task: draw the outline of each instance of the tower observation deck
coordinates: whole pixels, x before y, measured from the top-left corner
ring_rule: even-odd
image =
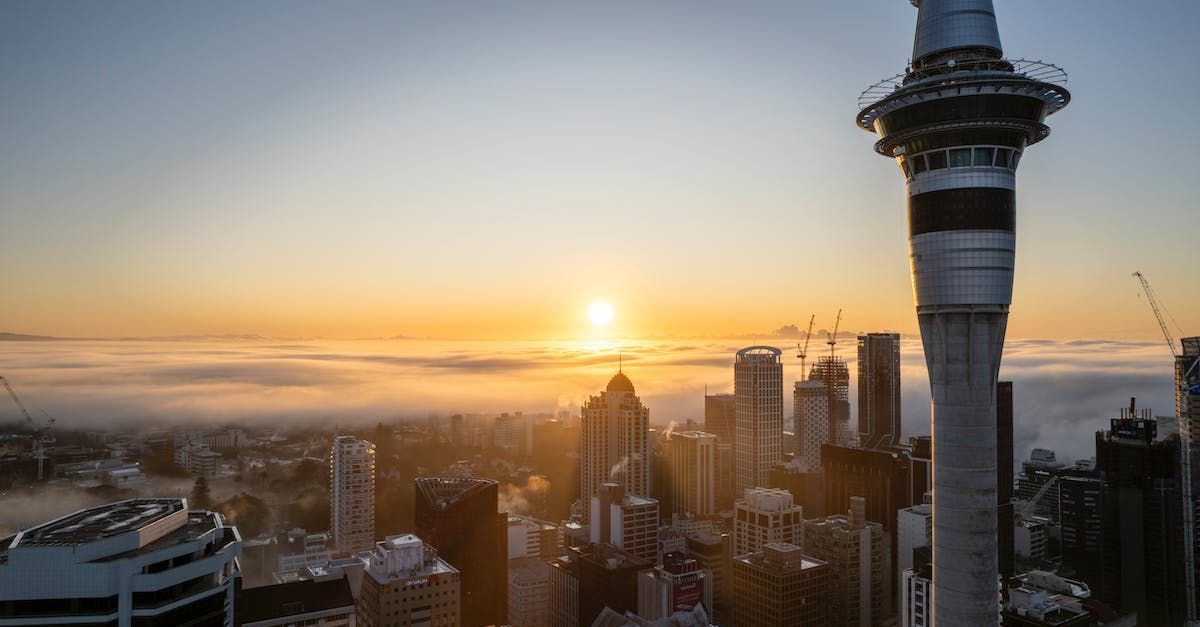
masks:
[[[911,268],[915,298],[932,393],[934,620],[940,626],[998,624],[998,587],[996,387],[1012,290],[1015,252],[1015,172],[1025,149],[1050,135],[1044,119],[1069,104],[1065,71],[1041,61],[1009,60],[1003,56],[992,0],[911,0],[918,12],[912,59],[905,72],[872,85],[859,98],[858,126],[877,135],[876,152],[895,159],[906,181]]]

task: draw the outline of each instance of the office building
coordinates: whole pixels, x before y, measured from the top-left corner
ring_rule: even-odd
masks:
[[[533,448],[533,421],[521,412],[516,412],[512,414],[504,413],[494,419],[493,428],[493,446],[501,449],[510,455],[531,455]]]
[[[330,457],[331,505],[331,532],[337,550],[342,556],[369,549],[374,546],[375,498],[375,446],[370,442],[349,436],[337,436],[334,441]]]
[[[748,488],[768,486],[771,468],[782,459],[783,415],[782,370],[781,351],[775,347],[755,346],[742,349],[737,352],[734,366],[736,411],[734,452],[735,472],[735,492],[740,495]]]
[[[894,569],[898,576],[902,576],[905,571],[914,567],[913,558],[914,549],[932,546],[932,504],[922,503],[898,511],[897,516],[896,551],[897,561]],[[898,589],[903,591],[903,585]]]
[[[325,580],[307,579],[243,589],[239,585],[236,595],[236,624],[240,627],[354,627],[358,625],[356,603],[348,580],[344,576]]]
[[[864,448],[881,448],[901,443],[901,427],[900,346],[900,336],[896,333],[871,333],[857,337],[858,359],[858,444]]]
[[[622,484],[628,493],[649,498],[651,494],[651,454],[648,437],[649,423],[649,411],[637,396],[633,384],[623,372],[618,372],[609,382],[605,391],[591,397],[581,409],[580,486],[584,520],[590,520],[590,497],[597,493],[601,483],[614,482]]]
[[[934,463],[934,540],[935,622],[945,625],[994,624],[999,607],[995,594],[998,557],[997,517],[974,514],[997,507],[995,392],[1012,290],[1015,255],[1015,171],[1025,148],[1050,135],[1044,119],[1067,106],[1066,73],[1042,62],[1016,62],[1004,60],[992,0],[923,0],[912,3],[919,7],[912,53],[904,76],[887,79],[866,90],[860,99],[859,126],[878,135],[875,151],[896,161],[906,181],[911,266],[918,317],[931,384]]]
[[[843,357],[831,356],[820,356],[810,371],[809,380],[825,383],[828,398],[829,416],[829,443],[842,446],[857,446],[857,434],[850,428],[849,381],[849,369]]]
[[[891,534],[896,528],[896,512],[915,503],[911,492],[910,457],[902,450],[884,451],[826,445],[822,448],[825,506],[826,512],[843,512],[849,510],[852,497],[863,497],[866,501],[868,520],[882,523],[884,530]]]
[[[461,622],[465,625],[503,624],[507,616],[507,513],[498,513],[498,483],[490,480],[467,478],[416,478],[415,483],[415,524],[418,536],[434,548],[440,557],[454,566],[460,574],[461,590]]]
[[[591,499],[591,515],[589,530],[591,542],[609,544],[628,552],[652,564],[657,562],[659,543],[659,503],[655,500],[627,493],[621,483],[601,483],[597,493]]]
[[[1102,579],[1103,538],[1101,501],[1102,483],[1098,476],[1064,476],[1059,479],[1060,517],[1059,543],[1063,565],[1092,588],[1100,588]]]
[[[663,556],[662,565],[640,572],[639,579],[638,615],[644,619],[655,620],[667,618],[678,612],[689,612],[698,606],[703,606],[709,613],[713,604],[713,593],[709,574],[705,572],[699,561],[683,553],[668,553]]]
[[[1047,558],[1047,543],[1050,523],[1048,519],[1038,516],[1031,516],[1026,518],[1016,518],[1014,524],[1014,547],[1015,555],[1019,556],[1025,560],[1036,562],[1041,562]]]
[[[1059,492],[1058,477],[1067,469],[1064,463],[1057,461],[1055,450],[1036,448],[1031,451],[1030,459],[1022,462],[1022,471],[1016,478],[1016,495],[1019,500],[1026,502],[1034,502],[1034,513],[1047,517],[1054,521],[1058,521],[1060,517],[1059,506]]]
[[[653,563],[608,544],[591,544],[584,546],[569,548],[566,554],[548,561],[550,589],[550,622],[557,627],[589,627],[607,606],[619,614],[638,611],[638,573],[653,567]]]
[[[1110,421],[1110,430],[1096,432],[1096,470],[1101,480],[1102,569],[1100,587],[1094,590],[1097,597],[1127,611],[1138,613],[1139,625],[1175,625],[1183,622],[1186,612],[1185,572],[1183,563],[1184,541],[1178,437],[1157,440],[1157,425],[1147,409],[1139,413],[1132,407],[1122,410],[1121,417]]]
[[[507,559],[549,557],[561,554],[563,543],[562,530],[556,525],[548,521],[538,519],[528,516],[509,514],[507,520]]]
[[[240,578],[238,558],[243,544],[237,531],[214,512],[188,510],[186,499],[133,499],[84,509],[0,539],[0,626],[104,624],[120,627],[192,624],[230,625],[234,623],[235,581]]]
[[[509,560],[507,569],[508,581],[508,597],[507,602],[508,624],[521,627],[549,627],[549,592],[548,567],[542,559],[532,557]]]
[[[731,508],[736,497],[735,492],[734,436],[736,427],[736,397],[732,394],[705,395],[705,410],[704,431],[717,436],[715,464],[716,489],[715,496],[715,503],[718,511],[725,511]]]
[[[732,586],[736,593],[733,603],[734,624],[740,626],[773,627],[825,627],[830,624],[826,614],[830,590],[829,567],[824,561],[805,556],[799,546],[786,543],[769,543],[756,552],[733,558],[731,570]]]
[[[807,554],[828,564],[830,585],[828,621],[833,625],[856,625],[864,627],[880,623],[892,615],[891,602],[891,563],[889,539],[880,523],[870,522],[865,518],[866,504],[862,498],[853,497],[847,514],[807,520],[804,524],[804,549]]]
[[[825,512],[823,477],[819,468],[806,472],[802,463],[794,457],[790,462],[778,465],[772,469],[770,487],[786,490],[793,495],[794,502],[804,508],[805,515],[812,517],[824,516]]]
[[[727,533],[717,533],[710,531],[702,531],[686,536],[686,549],[688,554],[696,560],[701,569],[709,574],[712,593],[712,606],[706,607],[714,624],[720,625],[727,621],[731,613],[732,593],[730,589],[731,581],[730,573],[732,554],[732,536]]]
[[[768,488],[753,488],[745,491],[745,497],[736,502],[733,522],[732,555],[736,557],[760,551],[767,543],[786,543],[804,547],[804,529],[803,508],[795,505],[791,494],[785,490]]]
[[[799,461],[802,472],[819,472],[821,467],[821,446],[835,442],[831,439],[837,428],[831,429],[830,400],[829,390],[823,381],[810,380],[795,382],[793,391],[795,431],[797,443],[795,454]]]
[[[913,550],[909,559],[912,566],[901,571],[899,614],[901,627],[927,627],[932,625],[932,547],[919,547]]]
[[[361,627],[397,627],[413,625],[448,626],[484,623],[468,623],[462,616],[460,605],[460,573],[456,568],[439,556],[437,551],[423,542],[421,538],[411,534],[389,536],[364,557],[365,570],[357,603]]]
[[[717,436],[700,431],[677,431],[670,434],[666,444],[667,479],[674,513],[705,517],[714,515],[716,511],[716,476]]]

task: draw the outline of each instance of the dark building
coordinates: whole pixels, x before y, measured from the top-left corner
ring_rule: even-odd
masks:
[[[1184,547],[1181,484],[1179,470],[1179,440],[1175,435],[1163,440],[1156,440],[1157,425],[1148,410],[1136,414],[1132,408],[1122,410],[1122,418],[1111,420],[1111,430],[1096,432],[1096,470],[1102,482],[1100,495],[1102,551],[1101,585],[1096,596],[1127,611],[1137,612],[1140,625],[1176,625],[1182,623],[1186,609],[1183,564]]]
[[[715,505],[718,511],[731,510],[738,495],[734,495],[735,485],[734,445],[736,414],[735,394],[721,394],[705,395],[705,410],[704,431],[718,437],[715,465]]]
[[[489,480],[466,478],[416,478],[415,517],[416,534],[437,550],[440,556],[461,572],[461,625],[503,624],[507,619],[507,513],[498,513],[498,482]]]
[[[813,366],[810,372],[809,380],[820,381],[826,385],[829,395],[829,443],[842,443],[842,438],[839,429],[848,428],[850,414],[848,397],[849,387],[849,369],[844,359],[834,356],[821,356]]]
[[[710,573],[713,592],[713,607],[709,609],[711,621],[718,625],[724,624],[731,613],[732,596],[731,591],[731,550],[732,540],[730,534],[726,533],[721,534],[701,532],[687,537],[686,542],[687,551],[701,566]]]
[[[1102,583],[1102,531],[1101,504],[1102,482],[1094,473],[1079,472],[1074,476],[1063,476],[1059,478],[1060,520],[1060,548],[1063,565],[1072,572],[1068,575],[1083,581],[1093,590],[1099,590]]]
[[[551,624],[584,627],[591,625],[607,606],[619,614],[638,611],[638,574],[643,570],[653,568],[653,564],[608,544],[595,543],[585,546],[569,548],[566,555],[548,561],[550,586]],[[468,623],[464,620],[463,625],[480,623]]]
[[[910,489],[912,501],[915,504],[924,502],[924,494],[932,488],[932,441],[931,436],[910,436],[908,449],[910,460]]]
[[[865,518],[869,521],[881,523],[890,544],[889,569],[897,563],[897,511],[922,501],[913,501],[910,452],[898,449],[886,451],[823,445],[821,454],[826,512],[844,512],[851,509],[851,497],[863,497],[866,502]],[[887,579],[891,588],[890,599],[894,602],[899,598],[897,588],[898,578],[895,573],[888,572]]]
[[[243,589],[239,580],[235,592],[235,625],[250,627],[257,625],[314,625],[341,620],[347,621],[356,616],[356,604],[347,578],[343,577],[324,580],[303,580]]]
[[[1000,381],[997,385],[996,404],[997,434],[997,484],[998,506],[997,515],[999,572],[1004,577],[1012,577],[1015,573],[1014,507],[1013,500],[1014,472],[1013,409],[1013,382]]]
[[[880,448],[900,443],[901,427],[900,338],[898,333],[871,333],[857,337],[858,359],[858,424],[859,444],[864,448]]]
[[[804,515],[808,518],[821,517],[826,515],[825,511],[823,477],[821,472],[805,472],[793,464],[781,464],[774,467],[771,472],[769,487],[783,489],[792,494],[795,503],[803,508]]]

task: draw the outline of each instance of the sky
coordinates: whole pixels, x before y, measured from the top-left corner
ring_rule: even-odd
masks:
[[[905,68],[916,11],[905,0],[844,0],[836,2],[450,2],[225,2],[5,2],[0,5],[0,331],[78,337],[220,334],[339,338],[404,336],[495,340],[591,338],[584,313],[592,301],[608,300],[616,310],[613,337],[717,337],[767,331],[817,314],[817,328],[829,327],[839,307],[850,329],[914,331],[901,176],[894,164],[872,152],[873,137],[853,125],[860,91]],[[1051,61],[1068,70],[1073,103],[1049,120],[1054,134],[1025,154],[1019,175],[1017,272],[1009,338],[1156,340],[1154,319],[1130,272],[1142,270],[1184,330],[1200,333],[1200,228],[1194,187],[1200,131],[1188,118],[1200,94],[1194,63],[1200,56],[1200,4],[1186,0],[1135,3],[1110,0],[995,0],[1006,55]]]

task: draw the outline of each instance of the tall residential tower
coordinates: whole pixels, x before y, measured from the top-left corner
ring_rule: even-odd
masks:
[[[777,347],[754,346],[738,350],[734,366],[736,410],[735,461],[735,494],[741,496],[747,488],[769,486],[770,470],[782,458],[783,412],[782,353]]]
[[[338,552],[344,554],[369,550],[374,546],[375,496],[375,446],[371,442],[348,436],[336,436],[331,452],[331,515],[332,533]]]
[[[901,423],[900,354],[900,338],[898,333],[870,333],[857,337],[858,359],[858,434],[860,447],[869,448],[880,448],[900,443]]]
[[[1049,136],[1044,118],[1068,105],[1064,72],[1051,64],[1004,59],[992,0],[912,0],[918,11],[912,59],[906,72],[867,89],[860,98],[859,127],[877,133],[876,152],[897,161],[907,185],[911,267],[919,322],[931,384],[934,492],[934,622],[941,625],[984,625],[998,622],[996,386],[1012,289],[1015,248],[1015,170],[1025,148]]]
[[[620,370],[610,380],[605,390],[596,396],[592,396],[581,409],[580,492],[584,520],[590,520],[590,497],[598,493],[600,484],[607,482],[620,483],[628,493],[645,497],[651,496],[651,455],[648,442],[649,411],[636,394],[633,382]]]

